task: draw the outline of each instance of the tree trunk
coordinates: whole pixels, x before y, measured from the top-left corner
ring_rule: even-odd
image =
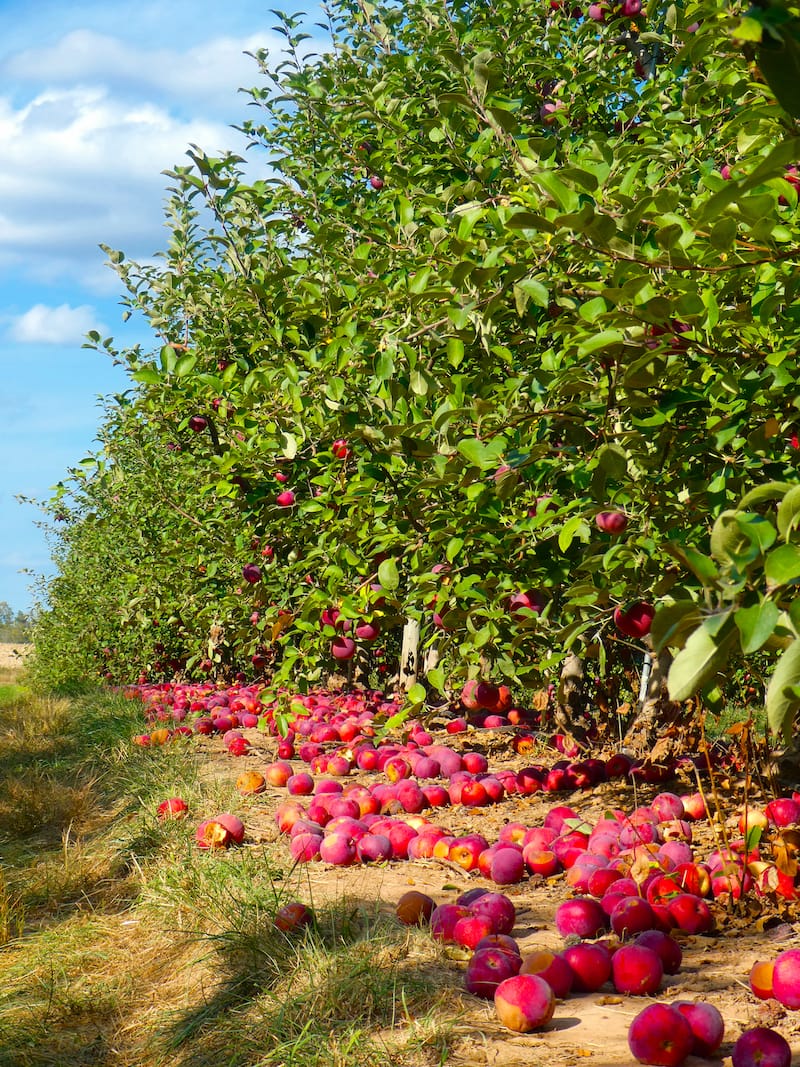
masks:
[[[587,703],[584,680],[583,661],[577,654],[570,652],[563,662],[558,685],[554,715],[554,723],[558,731],[565,734],[578,745],[585,737],[585,729],[580,720],[586,712]]]
[[[418,665],[418,653],[420,626],[417,620],[407,619],[403,631],[400,662],[399,681],[400,690],[406,691],[417,681]]]
[[[657,653],[650,651],[650,675],[646,682],[646,691],[640,696],[641,706],[627,730],[621,746],[632,751],[654,763],[662,762],[672,756],[689,751],[697,751],[701,738],[696,705],[690,702],[678,703],[670,699],[667,687],[667,677],[672,658],[667,649]]]

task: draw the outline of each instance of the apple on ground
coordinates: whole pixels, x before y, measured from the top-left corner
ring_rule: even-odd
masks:
[[[553,990],[545,980],[533,974],[520,974],[506,979],[499,984],[494,994],[495,1009],[500,1022],[509,1029],[518,1033],[528,1033],[545,1025],[552,1017],[555,1006],[555,996]]]
[[[676,1001],[671,1005],[680,1012],[689,1024],[693,1035],[692,1055],[708,1059],[712,1057],[720,1046],[724,1035],[724,1020],[718,1009],[712,1004],[702,1001]]]
[[[658,1002],[646,1006],[633,1020],[628,1031],[628,1042],[631,1053],[640,1063],[662,1067],[678,1067],[688,1056],[692,1050],[694,1039],[690,1025],[680,1012],[671,1005]]]
[[[785,1007],[794,1011],[800,1009],[800,949],[789,949],[782,952],[775,958],[772,975],[772,995]]]
[[[551,987],[557,999],[564,999],[573,990],[574,974],[570,966],[562,955],[557,954],[544,950],[537,950],[525,954],[521,964],[520,973],[537,975],[545,980]]]
[[[274,918],[274,926],[283,933],[294,933],[311,924],[314,918],[311,909],[301,902],[293,901],[281,906],[277,911]]]
[[[743,1032],[734,1045],[732,1052],[732,1067],[791,1067],[792,1055],[791,1047],[785,1038],[776,1031],[766,1027],[756,1027]]]
[[[184,799],[177,797],[173,797],[159,803],[157,810],[158,818],[162,820],[173,819],[182,819],[188,814],[189,807]]]
[[[501,982],[519,973],[520,959],[498,947],[487,947],[475,951],[468,964],[465,975],[465,988],[471,994],[487,999],[493,999],[496,991]]]
[[[397,918],[406,925],[427,925],[430,921],[435,905],[434,900],[428,895],[416,890],[410,890],[402,895],[397,902],[396,909]]]

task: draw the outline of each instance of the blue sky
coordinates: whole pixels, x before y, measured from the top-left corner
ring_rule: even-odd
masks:
[[[247,116],[246,100],[237,89],[260,83],[256,63],[243,52],[266,48],[277,57],[283,40],[271,30],[276,21],[264,3],[236,0],[221,4],[198,0],[86,2],[0,0],[0,457],[0,598],[19,611],[32,607],[31,575],[52,573],[36,507],[16,503],[17,495],[39,499],[92,448],[101,412],[97,397],[122,391],[128,385],[123,373],[103,355],[81,347],[87,330],[96,329],[122,347],[138,343],[155,347],[140,321],[121,322],[121,288],[98,246],[101,242],[125,252],[127,258],[149,260],[166,242],[161,211],[167,180],[160,171],[185,161],[186,148],[193,142],[211,154],[226,148],[244,150],[242,138],[231,126]],[[278,4],[285,10],[315,11],[316,4]]]

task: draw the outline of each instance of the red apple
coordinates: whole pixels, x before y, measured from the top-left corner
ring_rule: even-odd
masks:
[[[510,1030],[520,1033],[528,1033],[545,1025],[552,1017],[555,1006],[555,998],[552,988],[541,977],[526,974],[514,976],[506,979],[498,985],[494,995],[495,1008],[500,1022]]]
[[[301,902],[293,901],[281,906],[275,913],[274,924],[277,929],[284,933],[294,933],[313,923],[314,916],[311,910]]]
[[[773,972],[773,995],[783,1006],[792,1010],[800,1010],[800,949],[789,949],[782,952],[775,958]]]
[[[631,1053],[640,1063],[665,1067],[678,1067],[690,1054],[694,1040],[690,1025],[678,1010],[667,1004],[657,1002],[649,1005],[640,1012],[631,1023],[628,1034],[628,1042]]]
[[[562,937],[576,936],[582,938],[593,938],[607,929],[607,917],[598,901],[590,897],[580,897],[564,901],[558,905],[555,914],[555,922],[556,928]]]
[[[663,966],[660,958],[654,950],[642,945],[634,944],[620,947],[612,956],[612,978],[615,989],[620,993],[632,995],[653,995],[659,989],[663,975]]]
[[[611,953],[603,944],[583,942],[564,949],[562,955],[573,971],[573,989],[577,992],[595,992],[611,978],[612,962]]]
[[[502,981],[519,973],[520,959],[498,947],[487,947],[475,951],[468,964],[465,975],[465,988],[470,994],[486,999],[493,999],[496,990]]]
[[[184,799],[177,797],[173,797],[159,803],[157,810],[158,818],[162,820],[173,819],[181,819],[185,817],[189,811],[189,807]]]
[[[721,1044],[724,1034],[724,1020],[718,1009],[712,1004],[701,1001],[676,1001],[671,1005],[680,1012],[689,1024],[693,1035],[692,1055],[708,1059],[712,1057]]]
[[[647,635],[650,631],[655,613],[655,609],[652,604],[642,601],[637,601],[624,608],[619,605],[614,612],[614,622],[618,629],[625,635],[632,638],[639,639]]]
[[[732,1067],[791,1067],[792,1053],[790,1045],[782,1035],[771,1029],[764,1027],[755,1027],[742,1033],[734,1045],[732,1052]]]
[[[571,968],[563,956],[544,950],[537,950],[524,955],[519,973],[526,974],[534,974],[544,979],[551,987],[557,999],[564,999],[572,990],[574,979],[574,974]]]
[[[624,513],[617,511],[608,511],[598,513],[595,517],[595,522],[599,530],[615,535],[619,535],[623,533],[627,527],[628,523],[628,518]]]

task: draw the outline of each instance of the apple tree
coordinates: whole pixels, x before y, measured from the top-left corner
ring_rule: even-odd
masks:
[[[127,292],[128,313],[145,316],[158,340],[154,352],[116,351],[111,341],[91,339],[129,367],[133,388],[109,416],[104,450],[66,484],[72,501],[62,566],[75,572],[88,599],[121,596],[97,570],[98,557],[113,549],[123,560],[137,611],[99,611],[107,627],[137,635],[162,616],[173,619],[187,670],[267,670],[278,680],[311,683],[332,668],[332,641],[347,652],[359,626],[396,642],[396,627],[410,618],[439,661],[426,678],[434,691],[479,672],[534,688],[574,652],[599,676],[643,649],[654,604],[679,605],[656,617],[655,696],[642,738],[647,744],[667,707],[660,684],[679,639],[663,620],[680,618],[685,633],[707,608],[707,574],[700,557],[714,524],[759,483],[794,479],[797,360],[798,137],[794,123],[732,32],[744,20],[715,4],[567,4],[500,1],[492,4],[335,4],[326,42],[316,55],[299,18],[283,17],[286,52],[278,64],[258,53],[261,84],[248,92],[254,110],[241,125],[246,155],[211,158],[198,147],[170,174],[169,247],[156,268],[108,251]],[[57,580],[50,592],[51,622],[66,605]],[[80,548],[99,507],[108,524]],[[122,522],[110,520],[114,495],[125,501]],[[101,626],[91,641],[104,648],[111,640]]]

